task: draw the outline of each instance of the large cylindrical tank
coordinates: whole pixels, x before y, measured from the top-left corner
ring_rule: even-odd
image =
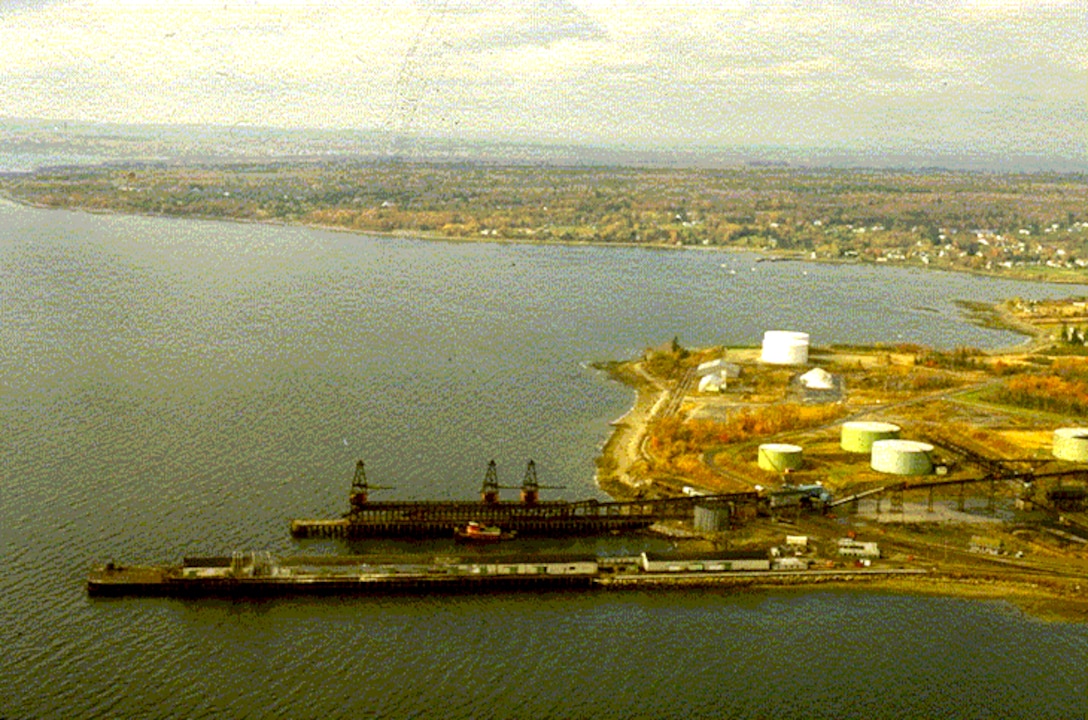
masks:
[[[728,505],[715,504],[711,505],[696,505],[694,509],[694,529],[701,532],[718,532],[729,529],[730,509]]]
[[[893,423],[865,421],[849,421],[842,424],[841,439],[841,446],[844,451],[855,453],[870,453],[874,442],[881,440],[894,439],[899,438],[901,428]]]
[[[798,470],[802,464],[802,447],[790,444],[769,443],[759,445],[757,463],[759,468],[780,473],[789,470]]]
[[[761,356],[761,361],[768,364],[785,365],[807,365],[810,340],[808,333],[789,331],[766,331],[763,338]]]
[[[930,454],[934,449],[932,445],[916,441],[896,439],[886,439],[872,442],[871,468],[880,472],[898,475],[926,475],[933,472],[933,464]]]
[[[1088,428],[1060,428],[1055,430],[1053,436],[1052,453],[1055,458],[1076,462],[1088,462]]]

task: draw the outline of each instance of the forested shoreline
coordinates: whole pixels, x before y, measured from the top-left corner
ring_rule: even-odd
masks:
[[[506,241],[721,247],[755,250],[808,259],[904,264],[1050,281],[1083,282],[1088,275],[1088,177],[1082,175],[810,169],[748,166],[728,169],[633,168],[343,161],[285,162],[220,165],[141,164],[46,170],[0,178],[0,191],[15,200],[40,206],[176,216],[304,224],[364,232],[403,232],[448,238]]]

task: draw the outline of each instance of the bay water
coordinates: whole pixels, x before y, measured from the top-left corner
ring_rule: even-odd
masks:
[[[953,302],[1087,295],[1088,286],[1054,286],[890,267],[761,262],[745,253],[436,242],[285,227],[41,210],[0,203],[0,718],[195,717],[678,717],[1084,717],[1088,709],[1088,623],[1046,623],[1025,616],[1007,603],[831,591],[524,594],[454,597],[295,599],[243,602],[148,599],[89,600],[82,581],[93,562],[170,563],[186,556],[256,549],[280,553],[404,551],[410,542],[293,541],[287,531],[292,517],[335,517],[345,510],[354,461],[362,457],[382,499],[475,498],[489,459],[496,459],[503,484],[518,485],[527,460],[536,460],[546,497],[605,498],[593,482],[593,461],[613,419],[629,408],[634,394],[592,368],[593,361],[628,358],[676,337],[686,346],[758,344],[764,329],[806,330],[816,344],[894,342],[995,347],[1017,342],[1016,335],[970,325]],[[594,549],[594,542],[549,541],[548,549]]]

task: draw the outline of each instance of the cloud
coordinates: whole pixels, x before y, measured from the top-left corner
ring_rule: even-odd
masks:
[[[432,19],[446,27],[469,28],[468,34],[459,32],[443,39],[452,47],[490,51],[528,46],[545,47],[558,42],[573,40],[601,40],[608,36],[603,26],[576,6],[562,0],[534,0],[523,3],[498,5],[492,2],[475,3],[450,9],[433,11]]]
[[[725,0],[710,3],[610,0],[528,0],[501,4],[479,0],[364,0],[206,0],[74,0],[20,5],[19,12],[0,12],[0,85],[5,89],[3,112],[16,116],[127,121],[373,128],[410,132],[593,142],[798,143],[919,142],[976,137],[981,115],[995,148],[1068,144],[1069,132],[1088,138],[1083,121],[1088,70],[1081,32],[1088,23],[1088,7],[1073,0],[917,0]],[[1036,126],[1027,132],[1020,119],[1028,96]]]

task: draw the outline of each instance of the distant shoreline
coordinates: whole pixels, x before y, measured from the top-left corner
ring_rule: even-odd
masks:
[[[177,213],[110,207],[92,207],[76,202],[44,203],[13,195],[8,189],[0,189],[0,197],[19,205],[37,209],[59,209],[97,214],[112,214],[145,217],[185,219],[199,221],[223,221],[283,227],[300,227],[365,236],[402,238],[455,243],[483,243],[503,245],[643,248],[655,250],[697,250],[713,252],[744,253],[756,256],[755,262],[802,262],[818,264],[880,266],[917,270],[933,270],[962,273],[1001,280],[1043,283],[1056,286],[1088,284],[1088,271],[1081,273],[1074,271],[1055,274],[1032,269],[1008,268],[998,271],[955,265],[933,265],[881,257],[874,259],[859,256],[833,257],[799,249],[779,249],[730,244],[692,244],[652,240],[642,241],[546,238],[542,239],[527,234],[514,237],[501,237],[496,235],[448,234],[434,230],[402,229],[364,229],[338,224],[269,218],[241,217],[233,214]]]

